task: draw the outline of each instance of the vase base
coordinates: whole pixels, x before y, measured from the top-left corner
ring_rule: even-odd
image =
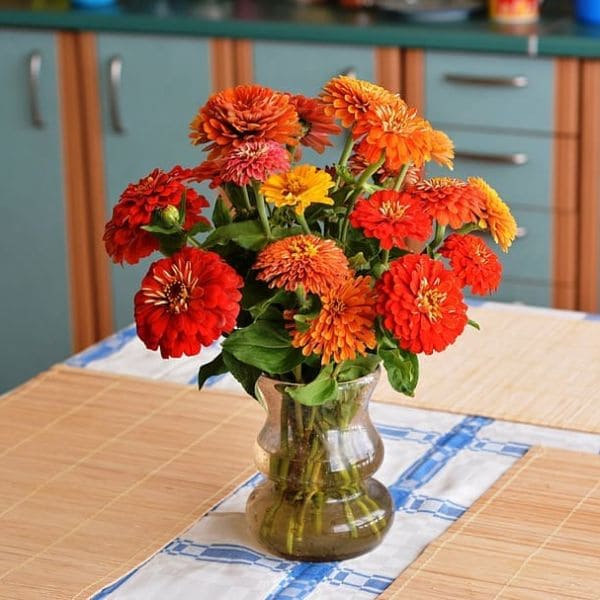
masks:
[[[297,490],[283,489],[281,485],[268,480],[255,488],[248,499],[246,513],[250,528],[256,539],[271,552],[286,559],[313,562],[320,562],[344,560],[361,555],[375,548],[383,539],[392,524],[394,513],[392,500],[387,489],[375,479],[370,477],[351,489],[331,490]]]

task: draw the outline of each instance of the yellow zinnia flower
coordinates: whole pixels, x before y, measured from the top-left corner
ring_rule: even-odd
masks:
[[[482,212],[479,216],[479,225],[483,228],[488,228],[492,237],[504,252],[506,252],[516,237],[517,228],[517,224],[509,208],[499,196],[497,192],[481,178],[470,177],[467,181],[472,187],[481,192],[484,202]]]
[[[273,175],[268,178],[261,187],[261,191],[267,200],[279,207],[286,206],[292,206],[297,214],[302,215],[307,207],[314,203],[333,205],[333,200],[327,196],[329,189],[335,185],[329,174],[310,165],[300,165],[286,173]]]

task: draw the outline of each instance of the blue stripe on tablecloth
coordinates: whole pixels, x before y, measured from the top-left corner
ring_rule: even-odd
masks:
[[[75,367],[86,367],[89,363],[106,358],[118,351],[135,338],[137,334],[135,325],[130,326],[121,330],[98,343],[71,357],[65,361],[67,365]]]
[[[493,419],[482,417],[467,417],[445,434],[421,457],[402,474],[389,488],[397,509],[401,508],[410,498],[411,492],[428,482],[462,449],[466,448],[475,438],[478,432],[484,427],[492,423]]]

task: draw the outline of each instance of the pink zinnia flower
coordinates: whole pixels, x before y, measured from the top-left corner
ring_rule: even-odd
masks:
[[[220,176],[223,181],[235,183],[240,186],[246,185],[253,180],[263,182],[272,174],[280,173],[289,170],[290,164],[289,154],[284,146],[275,142],[258,140],[247,142],[230,151],[223,159],[222,170]]]

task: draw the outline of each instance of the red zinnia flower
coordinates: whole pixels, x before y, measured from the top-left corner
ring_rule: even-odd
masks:
[[[106,225],[103,238],[107,252],[114,262],[135,264],[141,259],[159,248],[159,241],[154,235],[142,229],[142,226],[151,224],[154,214],[170,206],[179,207],[184,191],[186,196],[186,217],[183,228],[188,229],[200,222],[208,223],[207,219],[201,215],[202,208],[210,206],[204,197],[183,183],[194,178],[191,170],[177,166],[168,172],[156,169],[137,183],[128,186],[113,209],[112,217]]]
[[[381,315],[383,324],[397,339],[401,348],[416,353],[423,352],[427,354],[443,350],[461,334],[467,324],[466,307],[458,281],[452,272],[445,269],[443,264],[424,255],[416,255],[408,254],[392,262],[389,270],[383,274],[376,286],[378,297],[377,311]]]
[[[333,145],[329,138],[330,135],[337,135],[341,132],[341,128],[334,123],[333,116],[329,116],[326,112],[326,107],[321,101],[301,95],[292,95],[290,99],[296,110],[302,127],[304,131],[303,135],[300,140],[300,143],[305,146],[310,147],[320,153],[324,152],[326,146],[331,146]]]
[[[502,273],[502,266],[498,258],[482,239],[478,236],[453,234],[446,239],[439,253],[449,259],[452,270],[459,281],[462,287],[471,286],[472,293],[480,295],[490,294],[498,289]]]
[[[484,203],[481,192],[474,187],[459,179],[443,177],[419,181],[414,187],[409,187],[406,191],[424,201],[426,211],[443,226],[449,225],[454,229],[458,229],[464,224],[477,222]]]
[[[135,319],[139,337],[149,349],[155,350],[159,347],[163,358],[178,357],[184,354],[191,356],[198,354],[203,346],[209,346],[223,333],[231,332],[235,326],[240,307],[241,294],[239,289],[243,284],[242,278],[215,253],[189,247],[185,247],[173,256],[154,262],[142,282],[142,287],[135,295]]]
[[[350,222],[353,227],[362,229],[365,236],[378,239],[382,248],[389,251],[393,246],[402,249],[408,248],[404,239],[409,238],[424,241],[430,236],[432,227],[431,218],[424,212],[422,202],[408,194],[391,190],[376,191],[369,199],[359,200],[350,216]]]

